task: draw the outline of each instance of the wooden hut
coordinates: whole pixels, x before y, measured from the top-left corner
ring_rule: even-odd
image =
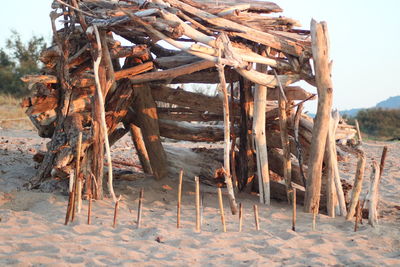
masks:
[[[152,173],[158,180],[168,175],[167,157],[160,137],[189,141],[224,142],[224,164],[223,173],[230,198],[232,212],[236,212],[235,191],[244,189],[253,179],[260,194],[261,202],[268,204],[272,195],[291,199],[292,186],[307,188],[305,203],[307,211],[318,209],[320,195],[323,159],[330,121],[332,90],[326,24],[312,21],[311,31],[300,29],[297,21],[274,13],[283,11],[276,3],[251,1],[133,0],[108,1],[104,0],[55,0],[52,5],[54,9],[50,15],[54,33],[52,46],[45,50],[40,58],[44,65],[41,75],[26,76],[22,79],[32,88],[32,96],[23,103],[40,136],[52,139],[35,178],[30,182],[35,188],[48,178],[65,176],[75,170],[76,180],[84,184],[83,191],[98,198],[102,198],[104,154],[109,147],[129,131],[145,173]],[[302,113],[302,102],[314,99],[314,95],[292,84],[302,80],[318,88],[318,112],[315,122]],[[218,84],[218,96],[209,96],[184,90],[173,84],[197,83]],[[109,190],[112,195],[112,177],[108,178]],[[77,146],[79,133],[83,133],[81,145]],[[164,102],[172,105],[157,106],[156,102]],[[224,121],[223,125],[207,122]],[[130,45],[121,44],[120,38]]]

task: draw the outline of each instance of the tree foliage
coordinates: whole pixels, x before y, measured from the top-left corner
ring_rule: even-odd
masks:
[[[361,131],[366,133],[371,136],[375,137],[396,138],[400,138],[400,109],[388,109],[374,108],[372,109],[367,109],[359,111],[356,117],[360,124]]]
[[[28,89],[22,82],[20,79],[23,75],[39,73],[40,69],[39,57],[42,50],[46,47],[46,43],[43,37],[34,36],[25,43],[21,40],[21,36],[16,31],[12,31],[11,36],[6,41],[6,49],[0,48],[0,93],[20,96],[28,94]]]

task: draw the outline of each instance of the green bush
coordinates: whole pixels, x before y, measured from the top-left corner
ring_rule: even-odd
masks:
[[[359,122],[361,131],[373,137],[390,138],[388,139],[396,138],[400,138],[400,109],[386,109],[374,108],[372,109],[367,109],[359,111],[356,118]]]
[[[0,48],[0,94],[10,94],[16,96],[23,96],[28,94],[29,92],[25,84],[19,79],[27,74],[35,74],[40,72],[40,66],[39,57],[42,50],[46,47],[46,43],[43,37],[33,36],[27,43],[22,42],[21,37],[17,32],[13,31],[11,35],[6,41],[6,49]]]

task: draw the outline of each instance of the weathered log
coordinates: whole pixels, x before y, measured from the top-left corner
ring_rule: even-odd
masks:
[[[135,97],[135,101],[133,105],[133,109],[135,110],[137,115],[138,125],[141,129],[143,137],[144,143],[145,143],[153,173],[157,179],[163,179],[167,174],[167,164],[166,155],[160,140],[160,133],[158,121],[158,117],[156,109],[156,105],[151,94],[151,88],[146,84],[138,84],[134,85]]]
[[[333,88],[331,78],[331,63],[329,60],[329,41],[326,22],[318,23],[313,19],[311,23],[313,57],[318,91],[318,102],[317,115],[314,124],[310,153],[307,184],[306,191],[306,198],[304,208],[305,212],[318,212],[320,196],[321,185],[322,163],[324,155],[324,150],[328,131],[329,115],[332,104],[332,94]]]
[[[143,169],[143,172],[147,174],[152,174],[152,171],[148,153],[144,142],[142,133],[139,127],[132,123],[130,123],[129,126],[130,131],[132,140],[133,142],[139,158],[139,160]]]
[[[215,64],[209,61],[202,60],[202,61],[189,64],[179,67],[162,71],[152,72],[135,76],[130,79],[132,83],[141,83],[160,80],[166,80],[168,81],[185,74],[190,74],[194,72],[213,67],[214,65]]]
[[[265,115],[266,111],[267,91],[267,87],[263,85],[257,84],[255,86],[254,101],[253,130],[256,153],[257,165],[257,171],[259,187],[260,197],[260,203],[270,205],[270,183],[268,163],[267,142],[265,133],[266,129],[266,120]],[[262,72],[266,72],[266,66],[258,64],[257,66],[257,70]]]
[[[239,84],[240,96],[240,137],[239,152],[237,168],[237,172],[240,184],[239,190],[243,190],[245,186],[249,183],[254,176],[256,169],[256,162],[254,150],[254,145],[252,133],[252,120],[253,100],[251,84],[250,82],[241,77]]]
[[[305,54],[309,55],[311,54],[311,50],[309,46],[302,46],[297,43],[292,41],[288,39],[279,38],[268,33],[262,32],[239,24],[216,16],[204,11],[198,9],[194,7],[181,2],[177,0],[164,0],[167,2],[171,4],[171,5],[202,19],[203,20],[213,25],[224,28],[228,27],[236,30],[240,32],[232,32],[233,35],[242,37],[243,38],[286,52],[292,55],[300,56]]]

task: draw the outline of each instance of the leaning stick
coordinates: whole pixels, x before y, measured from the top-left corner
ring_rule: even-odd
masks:
[[[229,102],[225,76],[223,64],[219,63],[216,65],[219,75],[220,82],[219,87],[222,93],[224,122],[224,155],[225,181],[227,188],[230,205],[231,211],[233,215],[237,213],[237,203],[236,203],[230,170],[230,129],[229,125],[230,121]],[[222,37],[225,35],[221,35],[221,39]]]
[[[217,188],[218,192],[219,206],[220,210],[221,220],[223,227],[223,231],[226,232],[226,226],[224,214],[224,209],[223,205],[222,192],[220,187]]]
[[[118,213],[119,201],[121,197],[119,197],[115,203],[114,213],[113,224],[113,228],[117,227],[116,226],[117,218]]]
[[[91,223],[91,218],[92,202],[92,196],[93,195],[89,194],[88,205],[88,213],[87,224],[90,225]]]
[[[243,207],[241,202],[239,205],[239,232],[243,231],[242,230],[243,216]]]
[[[357,118],[355,121],[356,127],[358,138],[359,144],[362,144],[362,138],[360,129],[359,124]]]
[[[93,27],[98,47],[98,55],[94,63],[94,70],[96,87],[96,91],[98,96],[100,108],[101,116],[101,125],[103,129],[107,160],[108,164],[108,188],[114,202],[118,201],[114,192],[113,185],[112,162],[111,157],[110,146],[108,138],[108,132],[105,117],[104,99],[103,97],[102,90],[99,77],[99,67],[101,62],[102,56],[102,49],[101,42],[98,30],[95,24]]]
[[[81,154],[82,136],[82,132],[79,132],[78,136],[78,140],[76,148],[76,168],[75,173],[77,184],[77,211],[78,215],[81,211],[82,205],[82,180],[80,174],[80,162]]]
[[[137,217],[137,228],[139,229],[141,224],[142,210],[142,205],[144,193],[144,188],[141,188],[139,196],[138,212]]]
[[[196,176],[195,179],[196,190],[195,193],[195,197],[196,215],[196,232],[200,232],[201,228],[200,221],[200,190],[199,177]]]
[[[258,207],[255,203],[253,206],[254,211],[255,225],[257,231],[261,230],[260,229],[259,224],[259,220]]]
[[[295,230],[296,220],[296,188],[293,188],[292,195],[293,193],[292,200],[292,208],[293,206],[292,215],[292,230],[295,231],[297,230]]]
[[[359,197],[362,189],[362,185],[364,173],[365,166],[366,162],[366,158],[364,152],[361,151],[358,156],[359,158],[358,160],[356,174],[353,189],[351,198],[350,205],[346,218],[346,220],[350,220],[354,217],[355,213],[357,216],[356,206],[359,205]]]
[[[183,170],[181,168],[179,176],[178,197],[177,210],[177,228],[181,227],[180,226],[180,221],[181,205],[181,201],[182,185],[183,174]]]
[[[384,167],[387,154],[388,148],[389,147],[385,146],[384,145],[381,157],[380,166],[379,180],[380,180],[383,172]]]

